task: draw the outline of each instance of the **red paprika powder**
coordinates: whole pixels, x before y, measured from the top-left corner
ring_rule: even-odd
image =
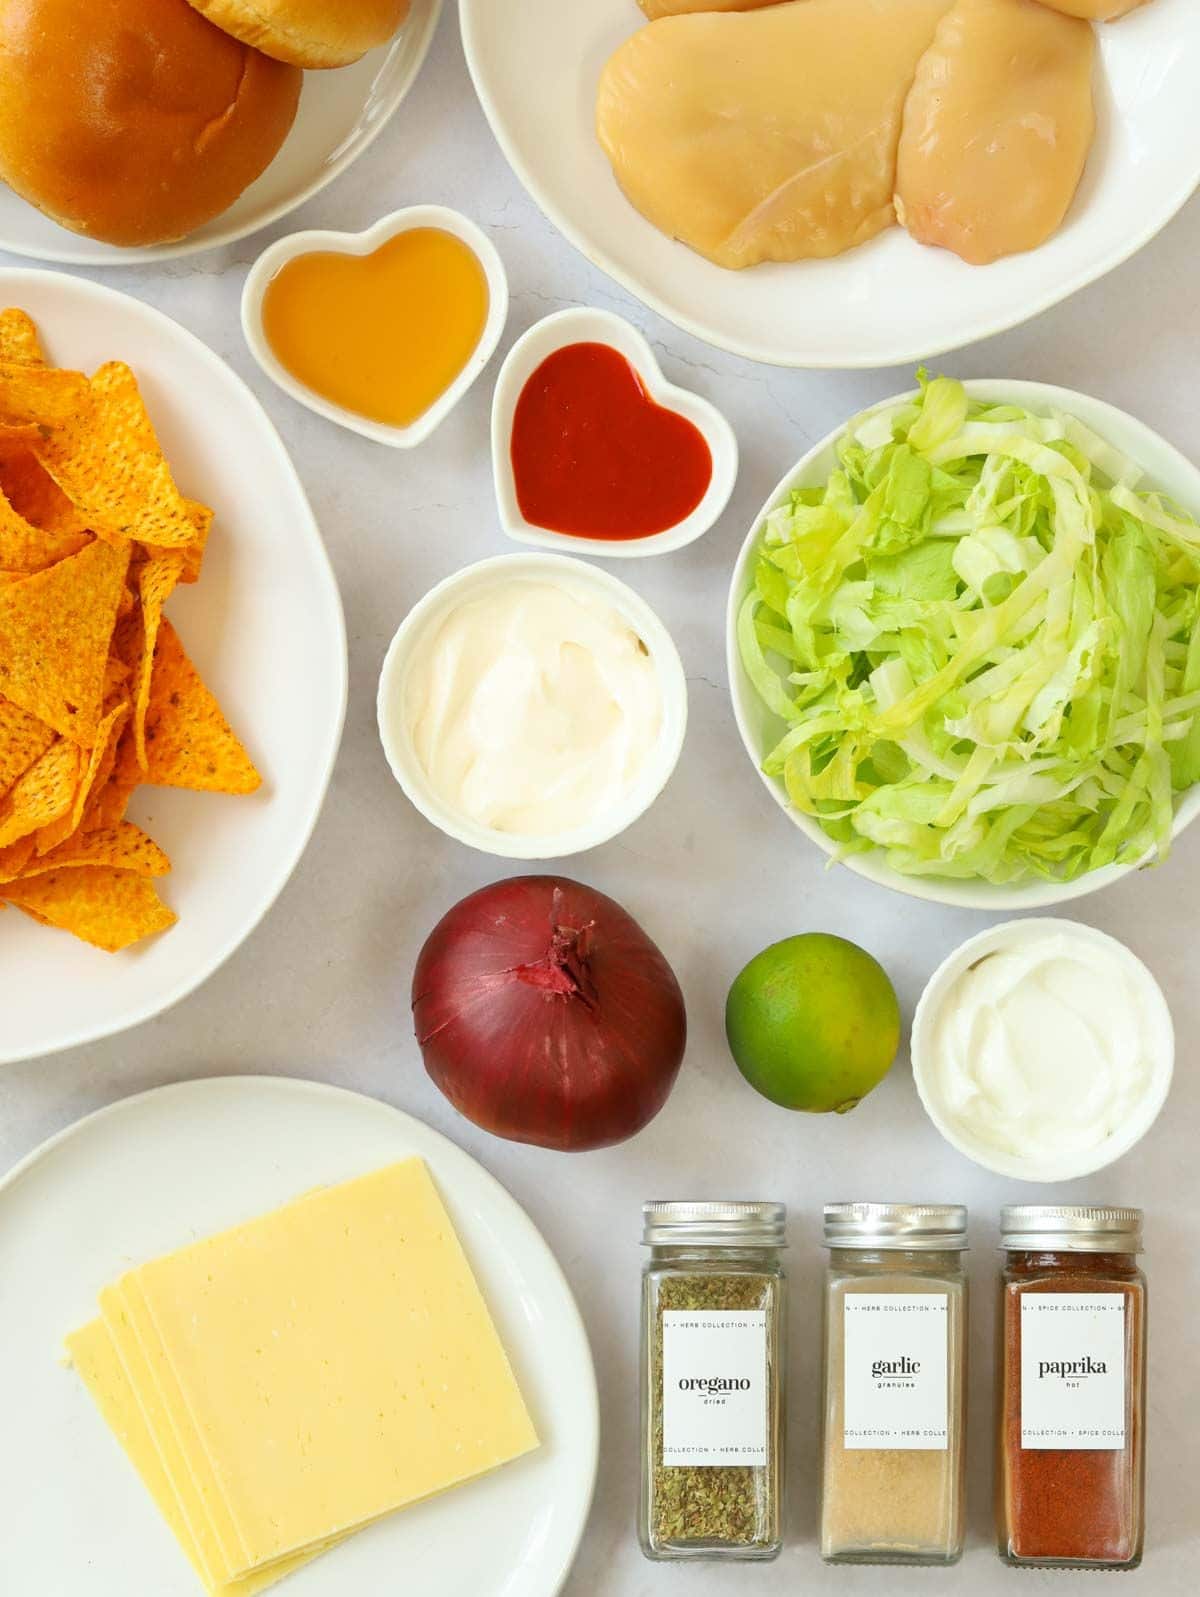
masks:
[[[1015,1206],[1004,1210],[1002,1228],[1007,1258],[1002,1280],[1000,1337],[997,1514],[1000,1554],[1009,1564],[1111,1569],[1135,1567],[1141,1561],[1144,1533],[1146,1286],[1135,1259],[1142,1239],[1140,1210],[1057,1206]]]

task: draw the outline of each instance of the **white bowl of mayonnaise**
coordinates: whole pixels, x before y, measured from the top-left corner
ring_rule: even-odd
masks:
[[[1126,1154],[1152,1126],[1167,1097],[1173,1073],[1174,1032],[1166,999],[1151,972],[1123,943],[1089,926],[1057,917],[1003,922],[967,941],[945,960],[928,983],[914,1017],[910,1050],[915,1081],[924,1108],[947,1141],[979,1165],[1014,1179],[1056,1183],[1093,1173]]]
[[[440,582],[414,606],[397,631],[383,663],[377,701],[380,736],[393,773],[413,805],[448,836],[478,850],[512,859],[564,858],[607,842],[635,821],[662,791],[678,760],[687,726],[687,692],[683,667],[672,639],[654,612],[629,586],[602,570],[562,554],[524,553],[491,558],[469,566]]]

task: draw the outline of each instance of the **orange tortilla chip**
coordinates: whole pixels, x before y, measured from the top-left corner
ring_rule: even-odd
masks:
[[[24,448],[45,436],[46,430],[43,426],[33,423],[20,423],[0,422],[0,452],[7,454],[17,449]]]
[[[24,574],[40,571],[77,552],[93,539],[91,533],[73,528],[47,530],[27,520],[18,512],[0,488],[0,565],[5,571]]]
[[[143,780],[150,784],[246,795],[260,787],[261,777],[240,741],[231,729],[215,699],[188,658],[170,621],[162,618],[153,664],[145,726],[146,767]]]
[[[161,900],[151,879],[134,871],[103,865],[89,865],[48,871],[0,887],[0,894],[44,923],[72,932],[75,936],[106,951],[116,952],[143,938],[170,927],[178,918]]]
[[[95,742],[101,714],[106,664],[128,563],[129,548],[119,551],[98,540],[46,570],[0,588],[0,693],[86,748]]]
[[[131,724],[127,722],[118,742],[98,774],[80,828],[83,832],[114,827],[123,820],[131,795],[145,778],[137,762]]]
[[[129,711],[128,702],[120,702],[107,714],[101,724],[96,743],[90,752],[76,789],[70,809],[58,819],[39,828],[36,841],[37,855],[46,855],[66,841],[81,825],[87,802],[106,761],[110,770],[121,726]]]
[[[104,684],[104,700],[106,704],[114,694],[122,692],[129,681],[131,674],[130,667],[121,659],[111,654],[106,662]]]
[[[80,753],[70,740],[58,738],[13,785],[0,804],[0,848],[25,837],[41,827],[57,820],[70,810],[79,778]]]
[[[131,597],[128,612],[119,611],[119,619],[110,643],[110,664],[106,669],[106,677],[113,668],[112,661],[125,670],[125,681],[130,682],[141,653],[141,618]]]
[[[23,309],[10,307],[0,311],[0,360],[38,365],[44,364],[45,360],[35,323]]]
[[[186,584],[194,583],[198,580],[213,519],[214,513],[210,508],[195,501],[188,500],[188,505],[196,530],[196,536],[193,542],[182,549],[184,560],[180,581]]]
[[[87,378],[82,373],[21,360],[0,359],[0,420],[9,427],[29,425],[51,432],[73,422],[90,411],[92,400]]]
[[[146,770],[145,723],[150,696],[152,668],[164,603],[180,580],[185,558],[183,550],[158,549],[138,569],[138,591],[141,603],[141,627],[140,656],[136,669],[134,687],[134,723],[135,748],[140,768]]]
[[[34,446],[37,456],[92,530],[110,539],[134,539],[143,543],[164,546],[186,546],[195,543],[198,532],[187,502],[178,490],[141,397],[135,376],[123,362],[111,362],[100,368],[91,379],[92,405]]]
[[[36,717],[6,699],[0,699],[0,795],[6,794],[16,780],[47,750],[54,739],[54,730]]]
[[[0,884],[20,877],[34,852],[34,837],[30,835],[0,849]]]
[[[113,952],[173,924],[176,915],[160,900],[153,881],[171,869],[165,852],[125,815],[132,793],[143,783],[240,794],[257,790],[262,779],[163,613],[174,586],[198,580],[213,519],[211,508],[180,493],[131,369],[112,361],[88,377],[46,363],[34,321],[23,310],[0,310],[0,904]]]
[[[48,533],[60,537],[85,533],[89,531],[83,518],[28,447],[22,447],[13,451],[0,451],[0,486],[15,511],[28,522]]]
[[[170,861],[165,852],[140,828],[129,822],[121,822],[113,826],[75,834],[49,854],[27,856],[22,868],[13,874],[22,878],[28,878],[50,870],[97,865],[105,865],[132,871],[143,876],[160,877],[170,872]]]

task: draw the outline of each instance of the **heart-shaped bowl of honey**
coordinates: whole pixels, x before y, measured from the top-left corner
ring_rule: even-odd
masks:
[[[636,557],[678,550],[707,532],[726,507],[738,474],[738,445],[732,428],[722,413],[704,397],[668,382],[647,339],[623,317],[594,308],[582,307],[556,312],[537,322],[516,341],[504,361],[494,391],[491,426],[494,481],[500,520],[508,536],[518,542],[595,557]]]
[[[400,449],[421,444],[452,410],[492,357],[508,316],[508,286],[503,264],[488,236],[469,218],[443,205],[420,205],[395,211],[362,233],[310,230],[289,235],[269,247],[251,268],[243,290],[242,322],[247,344],[263,371],[293,398],[316,413],[370,439]]]

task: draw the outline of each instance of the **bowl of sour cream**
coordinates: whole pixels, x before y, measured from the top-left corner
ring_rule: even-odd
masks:
[[[687,723],[687,685],[676,646],[656,614],[627,584],[597,568],[564,555],[533,553],[501,556],[470,565],[437,585],[413,607],[393,638],[382,667],[377,704],[380,736],[393,773],[415,808],[450,837],[478,850],[512,859],[544,859],[573,855],[612,839],[641,815],[661,792],[679,759]]]
[[[1091,927],[1065,919],[1036,917],[997,925],[964,943],[934,973],[918,1005],[912,1029],[911,1055],[916,1086],[924,1108],[946,1141],[980,1165],[1011,1178],[1048,1183],[1072,1179],[1102,1169],[1129,1151],[1154,1123],[1167,1097],[1173,1072],[1175,1034],[1162,990],[1147,967],[1119,941]]]

